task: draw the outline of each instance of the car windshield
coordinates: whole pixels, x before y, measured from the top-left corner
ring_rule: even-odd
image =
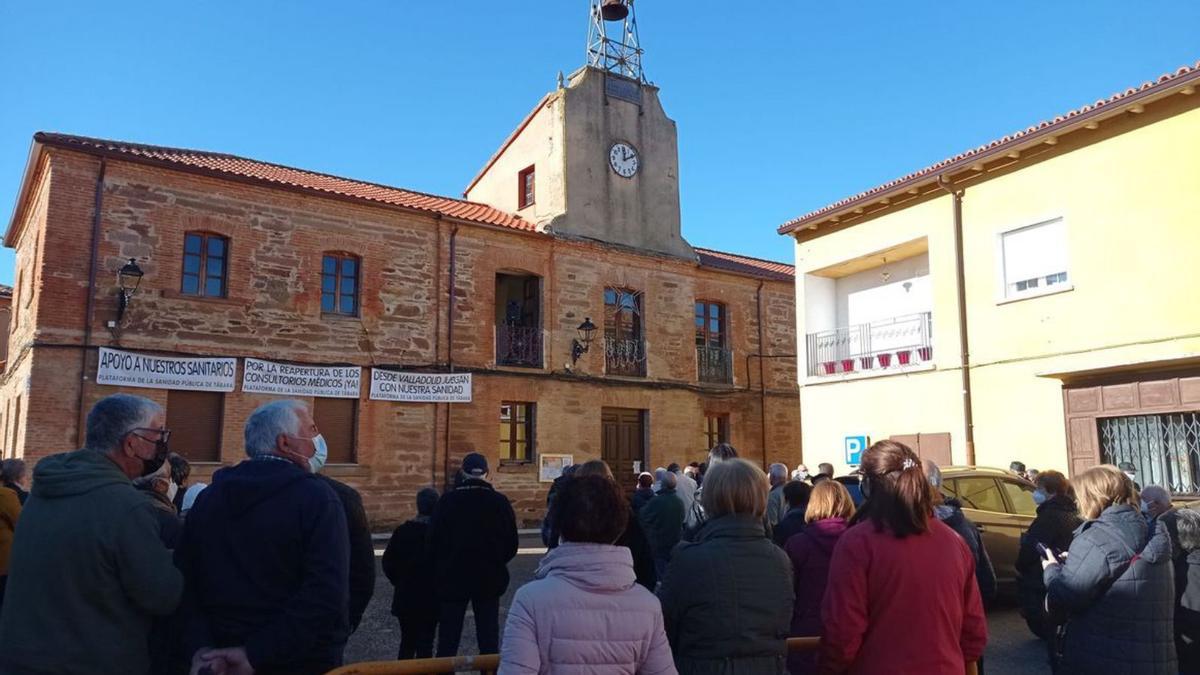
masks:
[[[1032,486],[1014,481],[1002,480],[1001,482],[1015,513],[1021,515],[1035,516],[1037,512],[1037,505],[1032,496],[1034,489]]]

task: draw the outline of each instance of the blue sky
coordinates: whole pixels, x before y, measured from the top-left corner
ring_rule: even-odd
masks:
[[[584,63],[588,0],[543,0],[525,3],[466,0],[346,2],[270,1],[22,2],[0,0],[0,214],[7,225],[33,132],[45,130],[220,151],[455,197],[562,70],[568,72]],[[679,127],[684,234],[693,244],[791,261],[791,246],[774,232],[780,222],[1015,130],[1200,59],[1200,1],[919,2],[778,0],[739,2],[637,0],[647,76],[662,88],[663,105]],[[12,251],[0,251],[0,282],[12,283]]]

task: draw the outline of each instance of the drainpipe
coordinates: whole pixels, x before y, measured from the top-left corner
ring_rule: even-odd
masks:
[[[448,249],[449,262],[448,267],[448,301],[446,310],[447,320],[447,365],[449,372],[454,373],[453,343],[456,296],[456,240],[458,232],[458,224],[453,224],[451,231]],[[451,428],[451,403],[445,403],[445,452],[444,477],[448,487],[452,482],[450,478],[451,474],[450,444]]]
[[[973,433],[973,413],[971,393],[968,330],[967,303],[966,298],[962,206],[965,189],[956,187],[946,176],[938,176],[938,186],[952,196],[953,204],[953,220],[955,255],[956,289],[958,312],[958,323],[961,352],[960,357],[960,368],[962,380],[962,401],[965,432],[966,463],[974,467],[976,460]]]
[[[104,183],[106,168],[106,161],[102,156],[94,190],[94,210],[92,222],[90,258],[83,342],[82,341],[80,362],[81,376],[77,406],[76,422],[77,428],[77,446],[82,447],[84,440],[84,430],[83,417],[85,394],[85,384],[87,380],[87,361],[88,349],[91,341],[92,325],[94,318],[98,251]]]
[[[765,471],[768,465],[767,446],[766,419],[765,408],[766,392],[764,370],[764,360],[761,356],[758,360],[760,387],[760,444],[762,455],[762,465]],[[765,283],[760,280],[756,291],[756,309],[758,329],[758,341],[760,354],[765,353],[765,344],[762,305],[762,290]]]

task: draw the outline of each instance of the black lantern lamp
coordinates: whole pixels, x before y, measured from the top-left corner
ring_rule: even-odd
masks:
[[[578,327],[579,338],[573,340],[572,349],[572,363],[576,363],[581,356],[589,351],[590,344],[592,343],[597,327],[591,322],[590,317],[585,317],[585,321]]]
[[[118,273],[118,278],[120,289],[118,304],[118,321],[120,321],[130,300],[136,292],[144,275],[143,271],[137,264],[135,258],[130,258],[128,263],[121,268]]]

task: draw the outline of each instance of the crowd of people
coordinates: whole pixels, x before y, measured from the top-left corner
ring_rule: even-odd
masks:
[[[569,468],[551,487],[542,535],[547,548],[532,581],[518,588],[502,628],[500,603],[510,584],[508,565],[519,549],[516,520],[510,501],[492,486],[487,458],[474,452],[463,458],[456,480],[443,494],[430,487],[416,493],[416,516],[393,531],[381,567],[394,588],[391,607],[400,627],[399,659],[457,655],[469,606],[481,653],[501,653],[501,673],[547,673],[567,670],[653,673],[920,673],[961,675],[971,662],[980,666],[989,634],[983,608],[996,595],[996,574],[978,529],[941,487],[941,471],[902,443],[888,440],[867,448],[855,475],[834,478],[834,467],[770,465],[765,472],[726,443],[712,448],[705,462],[641,473],[631,497],[600,459]],[[328,450],[306,404],[289,399],[262,405],[245,425],[245,461],[215,472],[210,484],[191,483],[188,462],[171,453],[163,409],[149,399],[121,394],[100,400],[87,416],[85,448],[39,461],[29,493],[21,460],[0,463],[0,673],[317,674],[337,667],[374,591],[375,556],[362,499],[352,488],[321,474]],[[1016,565],[1021,609],[1031,631],[1044,640],[1055,673],[1200,673],[1200,510],[1172,507],[1170,493],[1159,486],[1138,487],[1129,467],[1096,466],[1069,480],[1056,470],[1032,473],[1014,464],[1013,471],[1034,482],[1037,516],[1023,537]],[[819,636],[819,650],[788,654],[789,636]]]

